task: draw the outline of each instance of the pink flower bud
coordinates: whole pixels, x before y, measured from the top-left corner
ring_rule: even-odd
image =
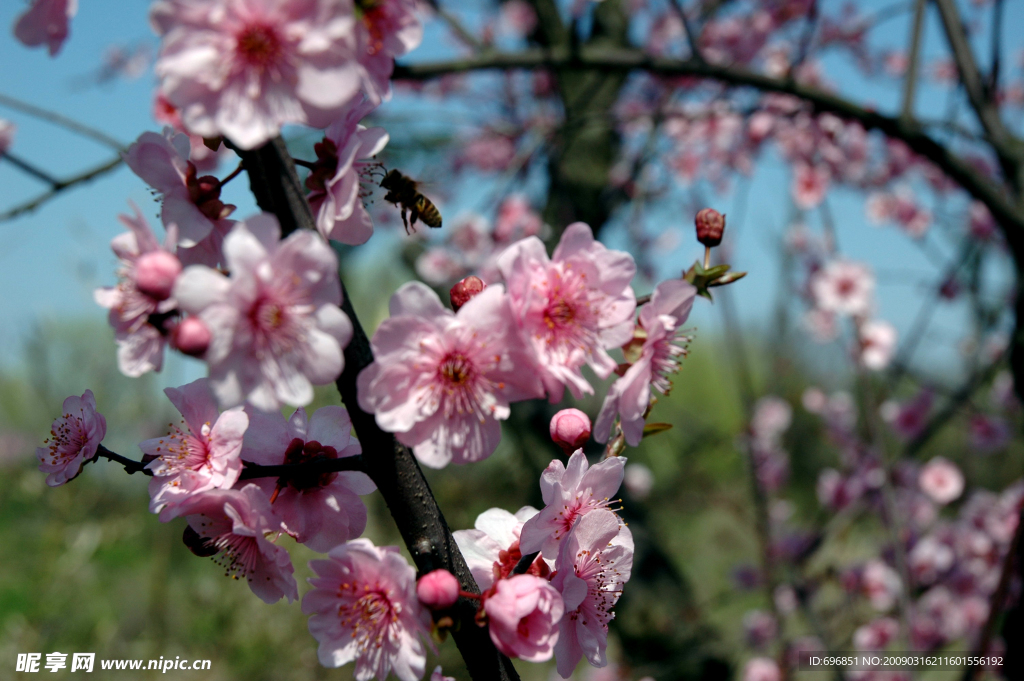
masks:
[[[428,573],[419,579],[416,587],[417,597],[424,606],[433,610],[441,610],[449,608],[458,600],[460,589],[459,581],[449,572],[443,569],[438,569]]]
[[[549,429],[552,440],[569,455],[586,443],[591,434],[591,421],[585,413],[577,409],[563,409],[555,414],[550,423]]]
[[[187,317],[178,324],[173,331],[172,340],[173,346],[184,354],[195,357],[200,357],[206,352],[211,340],[211,333],[205,324],[199,319],[195,317]]]
[[[450,291],[450,299],[453,310],[457,311],[471,299],[481,292],[486,288],[486,284],[479,278],[475,276],[468,276],[454,285]]]
[[[138,290],[156,300],[165,300],[169,298],[176,279],[182,270],[181,264],[177,257],[165,251],[159,250],[141,255],[136,262],[135,281]]]
[[[717,246],[721,243],[723,234],[725,227],[725,215],[711,208],[705,208],[698,212],[695,219],[697,238],[699,242],[708,247],[713,247]]]

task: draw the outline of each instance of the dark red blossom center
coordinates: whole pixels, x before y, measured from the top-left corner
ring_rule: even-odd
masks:
[[[443,379],[449,384],[462,385],[469,381],[472,374],[472,366],[465,356],[458,353],[451,353],[442,362],[439,368],[439,372]]]
[[[322,445],[315,440],[306,442],[299,438],[294,438],[289,445],[285,455],[285,464],[302,464],[320,461],[338,459],[338,453],[334,447]],[[305,474],[293,476],[287,479],[279,479],[278,489],[288,485],[301,492],[319,489],[328,485],[338,477],[338,472]],[[272,496],[276,500],[277,492]]]
[[[236,52],[246,64],[260,70],[264,70],[272,66],[278,61],[282,51],[282,43],[274,27],[266,24],[249,24],[236,37]]]

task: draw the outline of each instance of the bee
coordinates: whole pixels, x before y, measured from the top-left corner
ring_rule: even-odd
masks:
[[[383,199],[401,208],[402,218],[407,234],[415,230],[415,225],[418,219],[432,228],[440,228],[442,224],[442,217],[438,209],[428,198],[418,191],[418,183],[396,170],[390,170],[380,182],[380,186],[389,191]],[[411,219],[406,215],[411,214]]]

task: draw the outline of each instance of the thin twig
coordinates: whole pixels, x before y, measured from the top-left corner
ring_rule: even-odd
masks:
[[[904,78],[904,85],[901,115],[907,122],[913,118],[913,109],[919,69],[919,64],[923,34],[924,19],[927,0],[916,0],[912,23],[909,60]]]
[[[427,2],[438,17],[440,17],[448,26],[458,39],[468,46],[476,50],[480,50],[486,47],[478,38],[469,31],[455,15],[440,6],[438,0],[427,0]]]
[[[998,101],[998,92],[1001,62],[1002,40],[1003,27],[1002,22],[1004,0],[995,0],[993,8],[991,42],[991,59],[988,83],[987,84],[990,96]]]
[[[36,167],[30,163],[8,152],[0,152],[0,157],[6,160],[27,174],[36,178],[54,187],[58,185],[59,181],[55,179],[52,175]]]
[[[50,111],[8,95],[0,93],[0,106],[4,106],[48,122],[94,140],[111,148],[118,151],[122,150],[125,146],[119,141],[99,130],[86,125],[55,112]]]
[[[154,473],[146,467],[148,464],[143,462],[134,460],[120,455],[108,449],[104,445],[100,444],[97,451],[97,455],[108,459],[124,466],[125,470],[128,474],[133,474],[139,472],[151,477]]]
[[[124,160],[119,156],[105,163],[65,180],[59,181],[48,190],[27,201],[12,208],[5,212],[0,214],[0,223],[14,218],[25,213],[32,211],[64,191],[83,183],[116,169]]]
[[[803,33],[799,45],[797,56],[788,69],[787,79],[795,79],[799,70],[809,55],[811,45],[818,21],[819,15],[818,0],[812,0],[807,15]]]
[[[290,478],[320,475],[326,473],[348,471],[361,471],[365,468],[362,454],[334,459],[326,459],[294,464],[268,465],[259,465],[247,462],[239,477],[240,480],[269,477]]]
[[[691,52],[693,58],[703,62],[704,59],[699,47],[699,40],[695,30],[690,21],[680,0],[670,0],[670,3],[679,16],[683,26]]]

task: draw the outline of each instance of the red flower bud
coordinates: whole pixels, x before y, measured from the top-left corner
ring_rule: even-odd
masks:
[[[416,589],[417,596],[423,605],[432,610],[441,610],[449,608],[459,599],[460,585],[457,579],[449,572],[443,569],[438,569],[428,573],[419,579]]]
[[[568,454],[570,454],[587,442],[591,434],[591,421],[585,413],[577,409],[563,409],[556,413],[550,423],[549,429],[552,440]]]
[[[181,264],[177,257],[165,251],[158,250],[143,254],[136,262],[135,283],[139,291],[152,298],[159,301],[165,300],[170,297],[176,279],[182,270]]]
[[[486,288],[486,284],[479,278],[475,276],[469,276],[454,285],[450,291],[450,299],[453,310],[457,311],[471,299],[481,292]]]
[[[196,317],[187,317],[176,326],[172,335],[172,345],[184,354],[195,357],[200,357],[206,352],[211,340],[211,333],[205,324]]]
[[[698,212],[695,219],[697,238],[699,242],[708,247],[713,247],[717,246],[721,243],[723,234],[725,227],[725,215],[711,208],[705,208]]]

